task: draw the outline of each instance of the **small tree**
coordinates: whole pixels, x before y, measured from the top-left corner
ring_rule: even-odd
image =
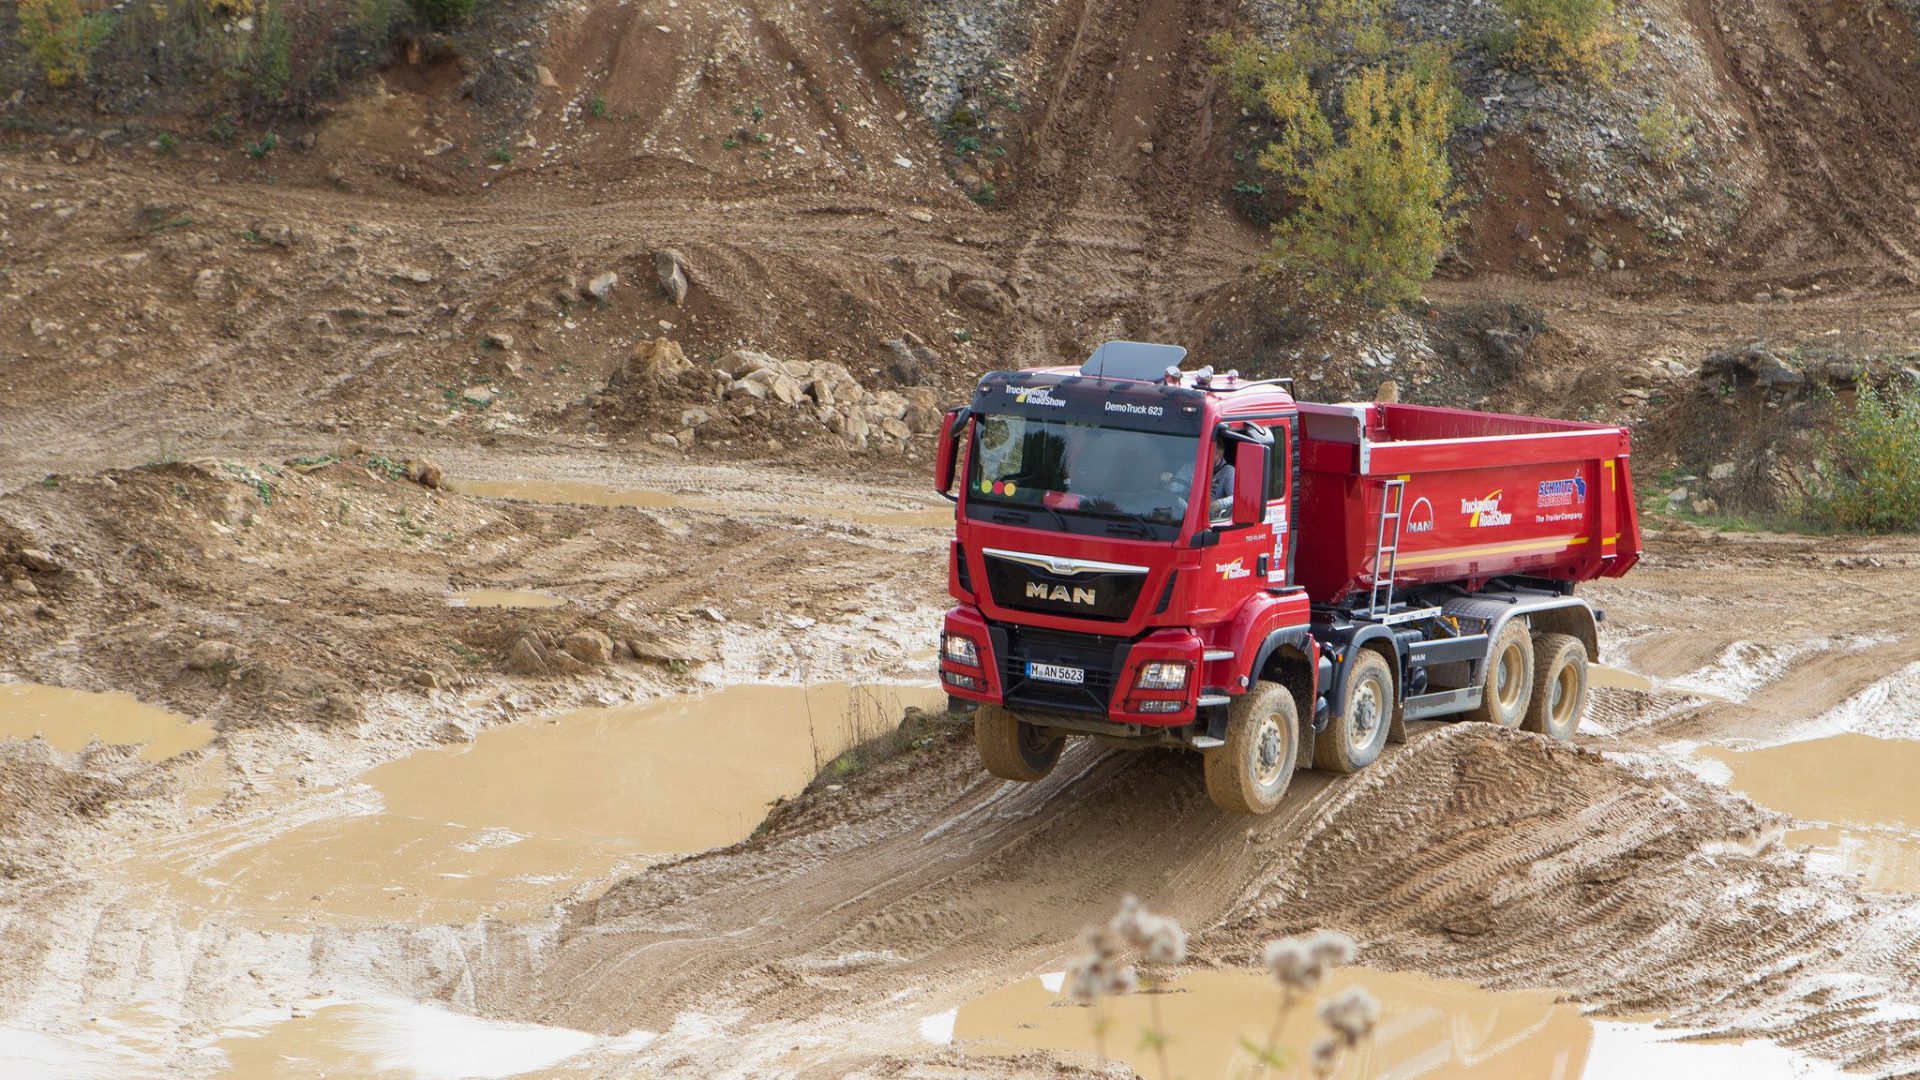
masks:
[[[1514,24],[1509,52],[1513,59],[1544,73],[1582,78],[1605,84],[1632,64],[1638,53],[1638,36],[1619,18],[1613,0],[1498,0],[1499,6]]]
[[[1863,383],[1852,413],[1841,421],[1835,433],[1826,440],[1822,460],[1831,477],[1831,492],[1813,502],[1815,511],[1830,524],[1847,529],[1874,531],[1920,531],[1920,446],[1920,392],[1909,391],[1889,399]]]
[[[1283,123],[1282,133],[1262,154],[1261,165],[1285,178],[1300,201],[1299,209],[1275,227],[1270,256],[1275,267],[1308,274],[1310,287],[1346,292],[1380,304],[1413,299],[1432,274],[1447,238],[1452,173],[1444,145],[1452,129],[1453,103],[1449,85],[1411,71],[1392,72],[1378,66],[1363,70],[1345,86],[1339,105],[1346,124],[1339,134],[1315,100],[1305,78],[1269,86],[1266,105]]]
[[[40,68],[49,86],[59,88],[77,80],[83,81],[89,76],[91,55],[105,40],[112,29],[112,15],[107,12],[86,13],[78,0],[18,0],[19,36],[29,55]]]
[[[1692,116],[1681,114],[1671,102],[1662,102],[1639,116],[1636,125],[1644,156],[1649,162],[1671,169],[1694,154],[1697,148],[1694,132],[1698,124]]]

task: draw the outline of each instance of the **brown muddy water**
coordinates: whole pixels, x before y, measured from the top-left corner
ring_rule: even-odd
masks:
[[[0,739],[23,740],[39,736],[60,751],[79,751],[96,740],[113,745],[140,745],[140,759],[158,762],[208,745],[216,734],[210,724],[196,723],[183,716],[121,694],[89,692],[30,683],[0,682]]]
[[[1783,841],[1790,847],[1807,848],[1817,862],[1860,875],[1870,887],[1889,891],[1920,892],[1920,783],[1920,742],[1847,733],[1751,750],[1704,748],[1699,754],[1731,769],[1731,785],[1757,802],[1814,825],[1789,831]]]
[[[141,889],[178,899],[204,919],[280,926],[303,923],[426,923],[536,916],[577,888],[643,867],[664,856],[723,846],[750,835],[774,800],[796,793],[839,753],[897,727],[907,705],[939,709],[946,700],[937,687],[820,685],[806,687],[743,685],[709,694],[582,711],[485,730],[472,744],[424,751],[370,770],[358,783],[267,814],[219,817],[184,841],[136,856],[121,868]]]
[[[461,608],[518,608],[539,609],[557,607],[567,603],[566,598],[541,592],[493,588],[481,588],[454,593],[448,600],[449,606]]]
[[[1278,1045],[1294,1066],[1278,1076],[1306,1075],[1306,1054],[1327,1031],[1315,1014],[1320,1001],[1351,986],[1363,986],[1382,1007],[1372,1040],[1344,1056],[1334,1075],[1347,1080],[1382,1077],[1462,1080],[1466,1078],[1735,1077],[1747,1080],[1841,1075],[1768,1043],[1674,1043],[1675,1035],[1647,1024],[1591,1020],[1552,991],[1493,991],[1468,983],[1413,974],[1343,968],[1323,988],[1290,1011],[1280,1029]],[[1162,1076],[1160,1061],[1141,1036],[1155,1028],[1153,1008],[1157,1000],[1171,1074],[1190,1080],[1238,1080],[1255,1075],[1259,1060],[1245,1043],[1266,1047],[1280,1010],[1280,991],[1265,975],[1240,969],[1190,973],[1156,994],[1138,993],[1102,1001],[1107,1053],[1148,1077]],[[978,1053],[1041,1050],[1092,1058],[1094,1009],[1069,1003],[1059,993],[1062,975],[1025,980],[922,1023],[922,1037]]]
[[[792,516],[818,517],[851,523],[908,528],[944,528],[952,525],[953,510],[942,505],[921,510],[866,510],[846,504],[808,503],[802,498],[758,508],[737,496],[724,499],[638,488],[624,488],[579,481],[518,480],[456,480],[447,485],[455,493],[484,498],[500,498],[539,503],[661,509],[687,509],[718,513],[764,513]]]
[[[1649,677],[1637,672],[1601,664],[1591,664],[1589,668],[1589,685],[1594,687],[1651,692],[1655,687],[1654,681]]]
[[[654,1036],[640,1031],[623,1038],[605,1039],[575,1030],[491,1021],[429,1005],[394,1001],[321,1003],[300,1011],[304,1014],[267,1028],[233,1035],[219,1041],[229,1067],[213,1075],[222,1080],[264,1080],[287,1077],[339,1080],[455,1080],[523,1076],[583,1078],[593,1074],[587,1069],[591,1056],[642,1049]]]

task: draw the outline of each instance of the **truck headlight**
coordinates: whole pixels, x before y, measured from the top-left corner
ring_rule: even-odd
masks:
[[[947,635],[943,642],[943,653],[946,659],[963,665],[975,667],[979,666],[977,647],[972,639],[957,635]]]
[[[1137,680],[1137,687],[1141,689],[1154,690],[1183,690],[1187,685],[1190,665],[1184,662],[1149,662],[1141,667]]]

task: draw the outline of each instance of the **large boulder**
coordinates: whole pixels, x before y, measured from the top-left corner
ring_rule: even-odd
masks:
[[[582,293],[588,298],[602,302],[606,301],[619,281],[618,274],[612,271],[606,271],[591,278],[586,284]]]
[[[436,489],[444,486],[444,473],[439,465],[427,457],[416,457],[408,460],[406,464],[406,474],[411,481],[424,487]]]
[[[743,378],[751,372],[766,369],[784,369],[779,360],[766,353],[748,349],[739,349],[728,353],[720,358],[717,364],[718,368],[737,380]]]
[[[675,306],[683,306],[689,286],[685,271],[683,255],[673,249],[660,249],[653,254],[654,268],[662,291]]]
[[[954,294],[961,303],[996,316],[1005,316],[1011,314],[1014,306],[1012,298],[998,285],[984,279],[972,279],[962,284]]]
[[[680,344],[661,335],[642,341],[636,345],[617,372],[613,381],[617,385],[632,383],[648,384],[663,381],[692,367]]]
[[[600,666],[610,662],[613,652],[613,642],[607,634],[595,629],[581,629],[570,634],[563,643],[563,650],[581,663],[590,666]]]

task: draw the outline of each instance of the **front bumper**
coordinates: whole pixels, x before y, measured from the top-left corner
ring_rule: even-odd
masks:
[[[948,693],[964,699],[1005,705],[1009,708],[1103,718],[1116,723],[1162,727],[1186,726],[1195,720],[1203,651],[1201,640],[1189,630],[1161,629],[1134,640],[1064,632],[1016,624],[989,623],[977,609],[965,605],[947,612],[942,634],[972,640],[979,663],[971,666],[949,658],[944,643],[940,653],[941,679]],[[1143,690],[1137,686],[1141,666],[1154,662],[1179,662],[1189,664],[1188,685],[1178,690]],[[1076,684],[1030,676],[1030,663],[1083,671],[1084,681]]]

